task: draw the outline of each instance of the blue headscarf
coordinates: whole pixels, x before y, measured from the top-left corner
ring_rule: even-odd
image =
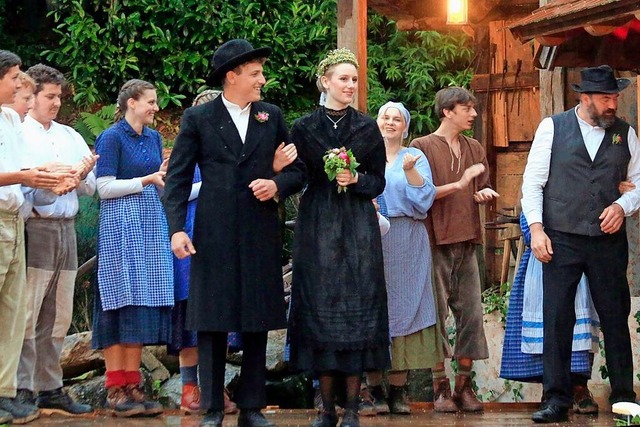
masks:
[[[408,136],[408,132],[411,118],[409,112],[402,103],[398,102],[392,102],[390,101],[380,107],[377,117],[380,118],[385,113],[388,108],[395,108],[399,110],[405,120],[406,126],[402,136],[405,140]]]

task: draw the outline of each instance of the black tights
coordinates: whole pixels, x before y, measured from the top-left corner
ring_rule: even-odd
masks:
[[[346,397],[346,401],[345,408],[356,412],[358,411],[360,390],[361,386],[361,375],[352,375],[344,374],[333,371],[326,371],[328,372],[323,372],[319,375],[320,391],[323,404],[324,410],[328,412],[335,412],[335,407],[336,385],[338,379],[344,378]]]

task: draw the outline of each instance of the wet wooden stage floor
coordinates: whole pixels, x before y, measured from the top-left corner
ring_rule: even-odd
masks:
[[[500,403],[498,404],[488,404],[484,413],[480,414],[459,413],[455,414],[444,414],[432,412],[430,404],[412,404],[413,412],[411,416],[391,416],[361,417],[361,427],[405,427],[409,426],[432,427],[505,427],[538,425],[531,421],[531,413],[537,409],[537,404],[521,403],[517,404]],[[43,417],[27,425],[35,427],[49,426],[90,427],[99,426],[114,427],[198,427],[201,417],[195,416],[182,416],[173,411],[156,418],[132,418],[128,419],[116,418],[99,413],[89,418],[66,418],[58,416]],[[282,409],[273,411],[265,411],[267,417],[279,427],[309,427],[315,416],[315,410],[291,410]],[[609,427],[616,425],[613,416],[610,412],[602,411],[598,416],[570,415],[570,423],[556,424],[549,424],[553,426],[576,426]],[[236,427],[237,415],[225,416],[224,427]]]

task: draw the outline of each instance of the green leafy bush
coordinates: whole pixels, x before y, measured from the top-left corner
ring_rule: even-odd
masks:
[[[266,66],[267,82],[264,89],[266,99],[282,107],[289,122],[316,107],[318,95],[314,82],[315,66],[325,53],[336,45],[337,9],[336,0],[312,2],[301,0],[240,0],[235,2],[187,0],[58,0],[51,16],[56,24],[55,32],[59,39],[59,46],[44,52],[48,61],[66,71],[74,91],[74,99],[81,107],[114,100],[121,84],[129,78],[140,78],[154,82],[158,88],[159,106],[163,108],[171,105],[182,106],[185,99],[191,99],[203,86],[209,71],[209,61],[216,47],[230,38],[246,38],[256,46],[271,46],[273,52]],[[370,12],[368,42],[368,108],[373,113],[388,100],[403,101],[412,113],[411,133],[415,135],[425,134],[435,129],[439,121],[433,111],[433,100],[436,90],[449,85],[467,86],[471,77],[470,65],[472,52],[464,35],[442,34],[435,32],[398,32],[394,23],[374,12]]]

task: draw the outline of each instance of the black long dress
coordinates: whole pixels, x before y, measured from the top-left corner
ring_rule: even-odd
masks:
[[[295,233],[293,253],[293,281],[289,327],[291,342],[291,363],[294,369],[320,372],[333,370],[356,375],[368,370],[381,370],[389,367],[389,349],[388,314],[380,233],[375,210],[371,200],[384,191],[385,152],[383,139],[374,120],[349,107],[345,116],[332,116],[333,123],[325,115],[336,113],[323,107],[296,121],[291,132],[291,141],[296,144],[299,158],[305,163],[308,170],[308,186],[301,199]],[[322,157],[328,149],[342,147],[350,148],[360,165],[358,182],[349,186],[347,193],[338,193],[336,181],[328,181]],[[338,120],[337,129],[332,124]]]

